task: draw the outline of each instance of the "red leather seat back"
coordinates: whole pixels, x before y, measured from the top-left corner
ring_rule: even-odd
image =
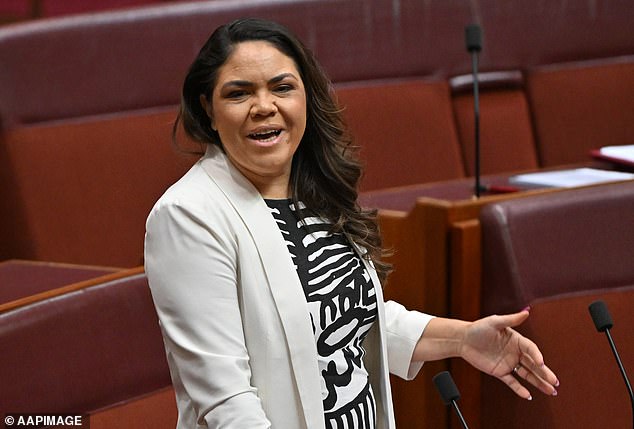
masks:
[[[529,97],[533,110],[539,158],[542,166],[554,166],[588,161],[590,151],[604,146],[634,144],[634,73],[634,56],[630,56],[589,62],[546,66],[532,70],[528,75]]]
[[[482,314],[513,312],[531,305],[531,314],[528,320],[518,329],[537,343],[544,354],[546,363],[558,374],[561,384],[558,398],[547,397],[532,388],[534,400],[530,403],[518,398],[500,381],[487,376],[482,377],[482,428],[513,428],[536,427],[550,429],[577,427],[627,427],[631,422],[631,412],[626,389],[604,334],[597,333],[588,310],[588,305],[600,298],[607,303],[614,321],[613,334],[626,368],[634,369],[634,339],[631,328],[634,323],[634,238],[634,181],[552,193],[534,197],[510,200],[485,206],[481,211],[482,241]]]
[[[538,167],[537,155],[532,127],[532,118],[525,91],[522,73],[517,71],[483,73],[479,75],[480,167],[480,174],[493,174],[513,171],[533,169]],[[452,104],[467,174],[472,177],[475,173],[475,121],[473,87],[473,79],[469,76],[458,76],[450,80],[452,91]]]
[[[85,413],[169,386],[171,382],[158,322],[145,275],[141,273],[41,301],[0,314],[0,353],[2,360],[0,375],[4,386],[0,391],[0,402],[5,412],[20,413],[47,412],[56,413]]]
[[[604,185],[500,202],[483,207],[480,217],[482,228],[483,274],[483,313],[519,311],[536,299],[567,293],[615,288],[634,284],[634,224],[631,217],[634,212],[634,181],[610,185]]]
[[[369,190],[463,177],[464,169],[452,114],[448,83],[443,80],[404,80],[395,82],[376,81],[337,87],[337,94],[356,144],[360,147],[360,154],[366,165],[365,175],[362,182],[362,190]]]
[[[106,266],[131,267],[142,264],[145,220],[152,206],[159,196],[195,162],[196,158],[179,152],[170,142],[170,131],[177,112],[174,108],[61,122],[44,126],[32,126],[16,129],[8,133],[3,149],[6,168],[0,175],[6,175],[9,185],[0,203],[0,212],[3,222],[0,232],[0,259],[8,257]]]
[[[526,384],[534,397],[531,402],[518,398],[500,380],[482,374],[481,402],[482,406],[482,419],[480,427],[490,429],[518,429],[529,428],[552,429],[585,428],[626,428],[632,425],[631,407],[625,385],[605,335],[596,331],[588,311],[588,305],[596,300],[601,299],[607,304],[614,323],[611,334],[630,379],[634,370],[634,336],[631,328],[634,322],[634,285],[628,287],[590,291],[574,292],[531,301],[531,315],[519,330],[537,343],[544,355],[546,364],[555,371],[561,383],[557,397],[551,397]]]

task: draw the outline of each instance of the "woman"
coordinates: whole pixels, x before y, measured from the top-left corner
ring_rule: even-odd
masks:
[[[397,303],[383,301],[381,287],[390,267],[381,260],[381,244],[374,213],[361,210],[356,201],[360,167],[354,156],[327,78],[308,50],[286,28],[271,22],[248,19],[222,26],[213,33],[190,68],[183,87],[182,107],[174,131],[181,123],[189,137],[208,146],[202,159],[161,197],[148,217],[145,256],[147,274],[160,321],[179,409],[178,428],[311,428],[342,427],[361,428],[395,428],[388,372],[411,380],[425,361],[460,356],[478,368],[501,379],[519,396],[530,399],[530,393],[517,379],[524,379],[547,394],[556,394],[557,377],[544,365],[542,356],[536,345],[512,329],[528,317],[528,312],[486,318],[472,323],[410,312]]]

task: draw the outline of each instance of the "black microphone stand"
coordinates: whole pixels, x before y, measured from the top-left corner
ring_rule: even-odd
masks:
[[[467,50],[471,53],[472,61],[473,88],[474,102],[474,122],[475,144],[475,167],[474,171],[475,179],[475,196],[479,199],[482,187],[480,181],[480,119],[479,96],[478,65],[478,53],[482,50],[481,33],[480,25],[473,24],[465,27],[465,38]]]
[[[455,400],[453,400],[452,399],[451,404],[457,415],[460,421],[462,426],[464,429],[468,429],[467,423],[466,422]]]
[[[618,353],[614,342],[611,336],[609,328],[605,330],[605,331],[610,347],[617,362],[618,367],[626,385],[630,398],[632,408],[633,424],[634,429],[634,394],[629,380],[627,376],[626,371],[623,365]]]
[[[633,421],[632,426],[634,429],[634,394],[629,380],[627,374],[610,333],[610,329],[614,325],[606,305],[603,301],[599,300],[594,302],[589,306],[589,310],[597,331],[605,333],[612,351],[629,394],[632,410],[632,417]]]

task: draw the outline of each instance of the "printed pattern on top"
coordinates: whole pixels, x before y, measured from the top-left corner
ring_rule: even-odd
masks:
[[[321,375],[321,390],[327,429],[374,429],[376,422],[376,405],[363,359],[365,352],[362,343],[377,316],[376,298],[371,279],[359,257],[353,249],[344,234],[330,232],[332,225],[326,220],[311,215],[304,205],[294,206],[290,199],[266,201],[287,245],[303,287],[309,310],[318,352],[318,362]]]

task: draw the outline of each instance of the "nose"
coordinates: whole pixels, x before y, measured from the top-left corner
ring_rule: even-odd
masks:
[[[250,112],[252,116],[268,116],[277,112],[278,110],[272,95],[270,94],[259,94],[258,96],[254,97],[254,101],[251,107],[251,111]]]

